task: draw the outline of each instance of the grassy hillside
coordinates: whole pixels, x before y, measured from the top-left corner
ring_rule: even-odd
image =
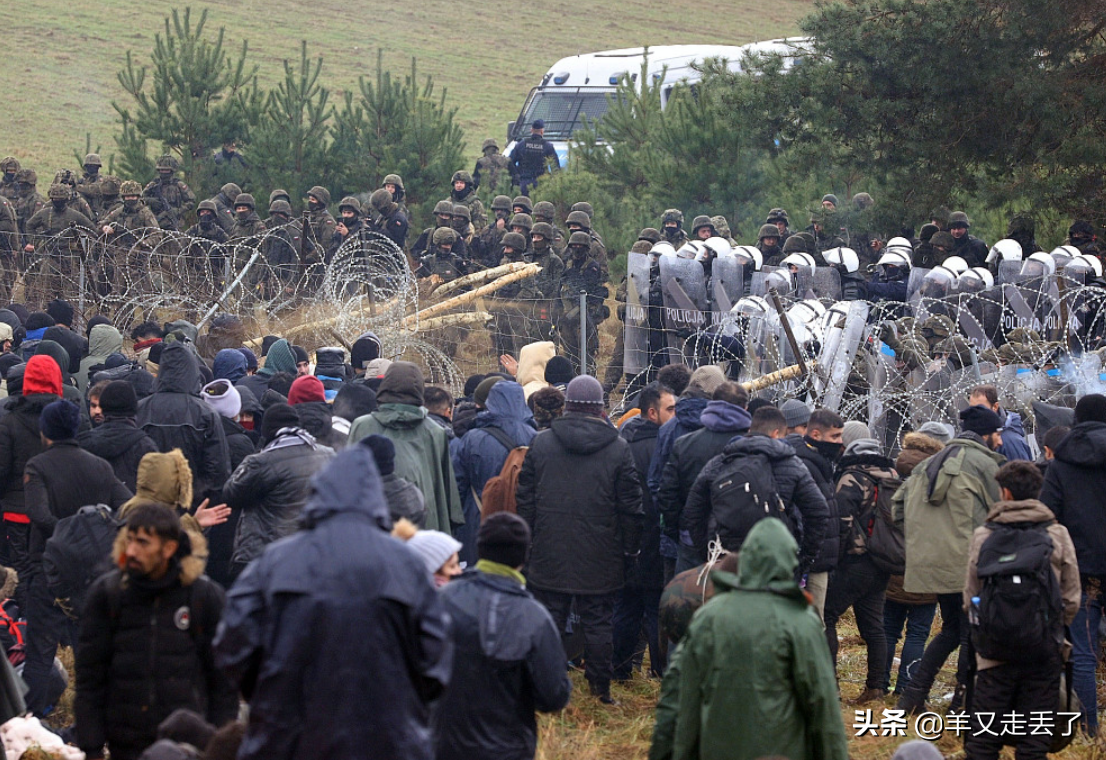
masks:
[[[209,31],[225,26],[232,50],[248,39],[252,60],[261,66],[262,82],[271,82],[280,72],[283,58],[297,58],[300,39],[308,39],[310,53],[324,55],[324,79],[337,96],[356,83],[359,75],[372,73],[378,46],[385,50],[386,65],[402,75],[415,55],[422,75],[429,74],[448,90],[467,135],[467,153],[474,159],[485,136],[504,137],[506,122],[515,117],[528,91],[555,60],[574,53],[647,44],[703,43],[738,44],[796,33],[796,20],[813,8],[812,0],[680,0],[622,0],[618,3],[557,0],[526,4],[461,4],[432,0],[415,3],[353,4],[331,0],[297,3],[286,0],[190,3],[193,10],[209,9]],[[129,49],[145,62],[172,4],[136,0],[76,1],[0,5],[0,28],[4,28],[8,55],[0,73],[7,106],[0,122],[0,155],[13,154],[41,173],[72,165],[73,150],[84,151],[86,132],[105,155],[113,152],[117,119],[110,103],[124,95],[115,79]]]

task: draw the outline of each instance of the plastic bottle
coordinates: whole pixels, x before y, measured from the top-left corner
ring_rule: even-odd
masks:
[[[980,621],[980,597],[976,596],[973,596],[970,601],[970,606],[968,615],[970,624],[973,625],[978,625]]]

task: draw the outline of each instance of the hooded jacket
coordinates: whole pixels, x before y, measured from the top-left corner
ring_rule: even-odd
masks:
[[[187,459],[193,473],[195,498],[201,499],[220,488],[229,475],[229,452],[219,415],[198,396],[202,383],[196,357],[190,348],[181,343],[169,343],[161,354],[156,393],[139,401],[136,422],[164,453],[178,447]]]
[[[836,567],[840,553],[839,516],[836,500],[834,477],[834,464],[802,436],[790,435],[785,439],[794,449],[797,456],[802,460],[825,499],[827,510],[827,526],[820,550],[808,569],[810,573],[829,572]]]
[[[869,516],[876,505],[877,485],[883,480],[898,479],[898,474],[892,461],[880,453],[878,443],[874,440],[859,439],[848,448],[848,452],[838,462],[835,489],[835,499],[837,508],[840,554],[841,559],[866,554],[867,544],[857,545],[852,544],[854,522]]]
[[[650,462],[654,453],[660,426],[646,418],[639,416],[625,423],[620,433],[629,443],[642,492],[642,502],[644,518],[641,554],[638,561],[637,576],[633,581],[637,588],[657,591],[664,588],[664,562],[660,552],[661,530],[661,517],[656,502],[646,484],[646,480]]]
[[[1007,410],[1001,410],[1004,416],[1003,427],[1001,431],[1002,444],[995,450],[1000,454],[1006,457],[1008,461],[1020,460],[1027,461],[1032,461],[1032,455],[1026,440],[1024,428],[1020,414]]]
[[[516,380],[523,388],[527,401],[534,392],[549,385],[545,380],[545,368],[550,359],[556,354],[556,345],[548,340],[525,345],[520,349],[518,365],[516,372]]]
[[[304,509],[304,529],[272,545],[241,574],[231,591],[215,650],[216,661],[239,687],[251,707],[247,731],[238,755],[241,760],[316,760],[338,757],[387,757],[429,760],[434,757],[429,728],[429,705],[448,683],[453,661],[447,616],[422,562],[411,550],[388,535],[391,523],[371,450],[355,445],[340,453],[312,481],[312,495]]]
[[[300,428],[286,428],[261,451],[246,457],[223,487],[223,498],[233,511],[240,512],[231,560],[234,564],[246,564],[259,556],[267,545],[294,532],[299,525],[302,509],[308,498],[310,479],[327,464],[334,453],[330,448],[317,444],[311,436]]]
[[[983,523],[992,506],[1000,497],[995,475],[1004,458],[988,448],[976,433],[963,433],[940,452],[920,463],[893,498],[892,507],[896,524],[904,530],[907,563],[903,587],[906,592],[944,594],[962,592],[967,564],[972,532]]]
[[[675,407],[675,415],[660,427],[657,446],[647,478],[648,486],[656,498],[659,491],[665,466],[677,439],[702,427],[701,416],[710,401],[704,398],[683,397],[677,400]]]
[[[604,419],[575,413],[567,413],[553,421],[551,429],[535,436],[519,474],[516,498],[518,514],[529,522],[532,533],[532,547],[528,570],[529,583],[538,589],[571,594],[603,594],[617,591],[624,586],[624,556],[636,556],[640,551],[644,516],[638,478],[630,447]]]
[[[1039,499],[1054,513],[1061,525],[1067,527],[1076,550],[1080,572],[1086,575],[1106,576],[1106,523],[1103,519],[1103,506],[1106,493],[1106,422],[1084,422],[1075,425],[1055,450],[1055,456],[1047,470]]]
[[[799,760],[847,760],[848,750],[830,655],[820,619],[795,581],[797,566],[795,541],[781,521],[768,519],[756,523],[742,548],[738,574],[714,572],[715,595],[695,616],[680,648],[678,687],[673,697],[678,703],[673,755],[676,760],[750,760],[771,755]]]
[[[105,460],[110,464],[115,475],[133,493],[136,488],[137,473],[140,461],[145,454],[158,451],[156,444],[143,430],[137,427],[134,418],[111,415],[101,425],[79,434],[77,440],[82,449]]]
[[[236,349],[222,349],[216,355],[213,362],[213,375],[215,379],[225,379],[234,384],[238,383],[241,379],[247,376],[247,362],[245,356]]]
[[[110,325],[101,324],[94,327],[89,336],[89,354],[80,361],[79,368],[76,377],[77,384],[82,396],[86,393],[91,381],[91,375],[90,371],[93,367],[104,364],[111,353],[122,353],[123,345],[123,339],[121,333],[115,328]]]
[[[5,518],[13,514],[19,522],[27,522],[24,495],[24,471],[27,461],[44,450],[39,431],[39,418],[43,409],[52,402],[58,400],[61,389],[60,373],[56,367],[51,367],[55,373],[49,382],[40,384],[36,382],[32,389],[39,390],[52,389],[58,392],[41,393],[19,396],[9,403],[9,412],[0,421],[0,505]],[[35,365],[48,360],[31,361],[28,366],[32,376],[36,376]],[[24,385],[27,391],[27,379],[25,374]]]
[[[510,451],[487,430],[493,428],[503,431],[516,447],[529,445],[537,432],[532,423],[533,418],[525,400],[523,388],[516,382],[501,381],[492,386],[485,404],[486,410],[478,413],[473,428],[469,430],[453,449],[453,464],[458,490],[464,506],[465,524],[455,537],[462,542],[461,560],[472,566],[476,563],[476,536],[480,523],[480,496],[488,480],[499,474]]]

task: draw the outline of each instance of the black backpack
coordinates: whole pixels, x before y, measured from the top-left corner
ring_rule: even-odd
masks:
[[[977,563],[977,573],[980,583],[978,608],[974,603],[969,613],[973,646],[984,658],[1006,662],[1038,662],[1046,650],[1060,648],[1063,639],[1062,599],[1059,583],[1051,566],[1053,543],[1047,529],[1052,521],[1040,523],[985,524],[993,531],[980,547]]]
[[[864,514],[853,520],[852,531],[858,542],[862,542],[869,557],[879,569],[891,575],[902,575],[905,571],[905,540],[903,531],[895,525],[892,513],[892,499],[902,485],[902,480],[897,477],[877,477],[861,469],[853,468],[845,471],[866,478],[874,485],[874,499]]]
[[[764,454],[748,455],[730,455],[724,460],[725,466],[711,484],[710,493],[711,512],[708,521],[708,541],[717,535],[724,549],[737,552],[748,533],[757,522],[767,517],[775,517],[784,521],[794,534],[794,529],[784,504],[779,495],[770,460]]]
[[[97,577],[110,568],[112,547],[120,527],[109,506],[99,504],[80,508],[77,513],[58,522],[51,537],[46,543],[43,556],[43,566],[48,586],[68,615],[78,616],[83,607],[88,589]]]

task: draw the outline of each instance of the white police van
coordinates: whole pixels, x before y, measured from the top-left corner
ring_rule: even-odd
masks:
[[[701,78],[694,66],[708,59],[724,59],[731,71],[740,71],[744,53],[792,53],[805,42],[805,38],[787,38],[737,46],[715,45],[673,45],[604,51],[563,58],[553,65],[528,95],[516,120],[508,123],[506,155],[510,155],[516,142],[528,136],[533,122],[540,119],[545,123],[545,138],[554,144],[561,166],[566,164],[569,141],[576,130],[582,128],[586,121],[597,122],[608,109],[608,96],[614,94],[622,77],[627,75],[637,86],[643,63],[648,52],[648,77],[653,81],[663,81],[661,93],[662,107],[666,105],[674,86],[680,83],[692,84]]]

